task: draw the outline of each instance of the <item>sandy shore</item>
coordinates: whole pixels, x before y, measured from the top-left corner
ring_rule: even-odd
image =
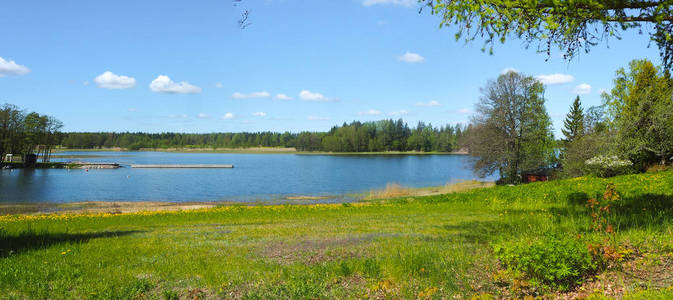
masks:
[[[169,211],[202,209],[226,205],[262,205],[266,203],[254,202],[191,202],[131,201],[86,201],[84,202],[60,203],[0,203],[0,215],[13,214],[44,214],[48,213],[69,214],[94,213],[130,213],[142,211]],[[347,195],[352,199],[358,199],[362,201],[417,196],[427,196],[467,191],[474,189],[494,186],[494,182],[462,181],[441,186],[414,188],[405,187],[394,183],[388,184],[385,189],[375,190],[364,193]],[[328,196],[302,195],[293,195],[280,198],[267,204],[312,204],[318,201],[332,198]],[[338,198],[341,196],[334,196],[333,198]]]

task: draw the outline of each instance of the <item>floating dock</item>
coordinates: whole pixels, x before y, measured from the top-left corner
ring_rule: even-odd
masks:
[[[232,165],[223,165],[207,164],[185,165],[140,165],[134,164],[130,166],[133,168],[234,168],[234,166]]]

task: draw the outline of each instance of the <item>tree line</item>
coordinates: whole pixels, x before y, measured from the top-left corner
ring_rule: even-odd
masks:
[[[27,157],[30,155],[34,158],[41,156],[45,162],[49,161],[50,156],[53,149],[56,145],[60,144],[60,131],[63,125],[60,121],[53,117],[33,112],[28,113],[14,105],[8,104],[3,104],[0,108],[0,162],[3,162],[7,154],[17,154],[23,157],[23,162],[33,163],[32,159]]]
[[[389,119],[372,122],[362,122],[356,121],[333,127],[327,132],[310,132],[306,131],[298,133],[256,132],[196,134],[184,133],[147,133],[79,132],[65,133],[61,136],[60,145],[73,149],[122,148],[131,150],[146,149],[185,148],[239,148],[262,147],[293,147],[300,151],[356,152],[407,151],[438,152],[449,152],[458,150],[460,141],[464,135],[465,126],[457,125],[449,125],[437,127],[421,122],[411,129],[402,119],[396,120]]]
[[[572,177],[592,174],[607,176],[630,172],[641,172],[655,165],[664,166],[673,159],[673,81],[668,70],[662,66],[656,66],[648,60],[633,60],[627,69],[621,68],[616,73],[613,90],[602,94],[602,104],[584,109],[579,96],[575,98],[566,117],[562,131],[564,137],[560,140],[555,140],[550,119],[545,107],[544,85],[530,76],[515,72],[509,72],[487,82],[465,135],[465,144],[476,160],[474,168],[481,175],[500,174],[502,183],[520,183],[525,173],[535,170],[551,170],[559,177]]]

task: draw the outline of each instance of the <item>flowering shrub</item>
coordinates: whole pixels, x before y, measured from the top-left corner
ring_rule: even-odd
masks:
[[[633,164],[630,160],[622,160],[615,156],[608,156],[600,155],[592,158],[584,162],[587,168],[589,173],[593,174],[599,177],[610,177],[629,173],[630,169]]]

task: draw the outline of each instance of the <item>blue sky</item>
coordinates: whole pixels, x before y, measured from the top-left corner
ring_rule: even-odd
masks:
[[[438,125],[466,122],[487,80],[495,78],[508,67],[533,76],[556,74],[547,78],[547,108],[558,134],[569,105],[579,91],[585,106],[600,104],[600,90],[611,88],[615,71],[635,58],[648,58],[659,63],[657,46],[648,47],[648,36],[626,31],[622,40],[612,39],[567,63],[556,52],[549,57],[535,52],[536,44],[526,49],[521,41],[514,39],[496,47],[494,56],[481,52],[482,43],[455,41],[453,28],[439,29],[439,18],[426,12],[420,14],[414,0],[249,0],[242,5],[250,9],[250,25],[242,31],[236,24],[242,9],[225,0],[198,1],[10,1],[3,4],[3,16],[0,23],[0,103],[8,102],[29,110],[55,116],[65,124],[64,131],[90,131],[207,132],[328,130],[331,126],[354,120],[377,120],[387,118],[402,118],[411,125],[423,121]]]

